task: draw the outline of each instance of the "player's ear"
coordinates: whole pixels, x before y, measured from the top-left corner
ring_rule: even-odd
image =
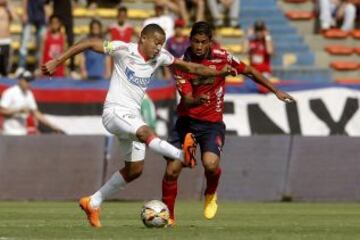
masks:
[[[140,37],[140,42],[143,43],[144,43],[145,40],[146,42],[147,36],[144,34],[143,33]]]

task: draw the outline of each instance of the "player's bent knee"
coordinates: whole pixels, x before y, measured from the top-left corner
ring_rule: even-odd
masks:
[[[157,136],[156,135],[151,128],[146,125],[145,125],[141,127],[136,131],[136,135],[139,140],[144,143],[148,143],[150,140],[148,139],[155,137],[153,136]]]
[[[168,168],[166,170],[166,175],[168,178],[177,179],[180,174],[181,170],[182,169],[178,169]]]
[[[144,166],[143,162],[145,161],[139,161],[137,162],[127,162],[126,161],[125,166],[121,171],[122,172],[124,177],[127,182],[130,182],[141,176]]]
[[[168,161],[168,163],[166,169],[166,173],[165,171],[166,178],[177,179],[180,174],[182,169],[182,165],[181,161],[177,160],[172,160],[174,161]]]
[[[219,166],[219,161],[206,161],[208,162],[204,162],[204,167],[207,172],[216,172],[216,171]]]

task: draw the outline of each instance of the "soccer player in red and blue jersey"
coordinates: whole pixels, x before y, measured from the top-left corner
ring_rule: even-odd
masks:
[[[225,132],[225,125],[223,122],[224,100],[224,93],[225,77],[201,77],[197,75],[176,71],[175,73],[177,80],[177,88],[181,96],[181,100],[177,108],[178,118],[174,129],[170,135],[169,142],[176,146],[180,147],[184,140],[185,134],[189,132],[193,133],[201,149],[201,159],[204,167],[207,184],[205,191],[205,200],[204,215],[206,219],[211,219],[215,217],[217,210],[217,197],[216,192],[221,174],[221,169],[219,165],[222,148],[224,144]],[[190,46],[184,54],[183,60],[202,64],[211,68],[221,69],[227,64],[232,66],[238,73],[251,77],[253,80],[267,88],[277,96],[280,100],[288,102],[295,101],[292,97],[286,93],[275,88],[263,75],[253,68],[238,61],[225,50],[211,46],[212,34],[211,26],[205,22],[198,22],[193,25],[190,35]],[[175,219],[174,208],[177,192],[177,180],[184,165],[179,160],[172,161],[168,160],[166,169],[162,184],[162,200],[168,206],[170,213],[170,218],[169,225],[175,224]],[[191,167],[195,167],[196,163],[192,162]]]

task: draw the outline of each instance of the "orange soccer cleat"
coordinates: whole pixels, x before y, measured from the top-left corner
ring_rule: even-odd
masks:
[[[184,160],[183,164],[187,167],[194,168],[196,165],[196,152],[197,144],[195,136],[191,133],[187,133],[184,140],[183,146],[184,156]]]
[[[92,227],[99,228],[101,227],[100,218],[100,208],[92,208],[90,205],[90,197],[84,197],[80,199],[79,204],[79,205],[81,208],[86,214],[89,222]]]

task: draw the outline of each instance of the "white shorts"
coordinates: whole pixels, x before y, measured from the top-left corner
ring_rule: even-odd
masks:
[[[146,124],[142,119],[141,115],[132,112],[124,109],[113,107],[111,108],[105,108],[102,117],[103,124],[106,129],[111,133],[117,136],[120,143],[120,149],[122,157],[125,161],[131,162],[142,161],[145,157],[146,147],[144,143],[139,142],[136,136],[136,132],[138,129]]]

